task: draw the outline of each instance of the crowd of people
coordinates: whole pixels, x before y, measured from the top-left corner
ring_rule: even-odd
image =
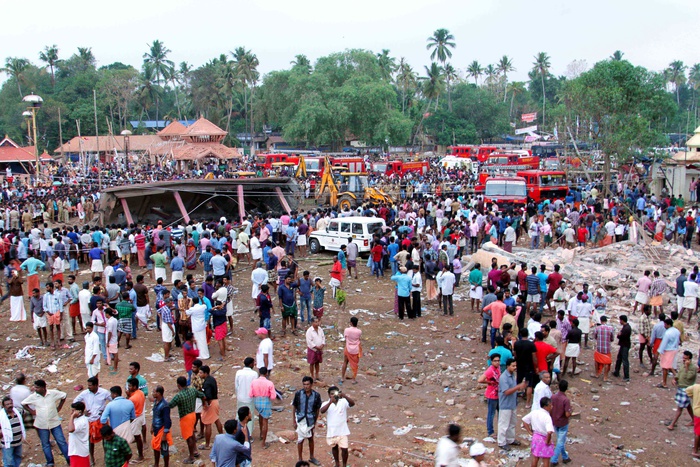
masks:
[[[172,442],[170,409],[178,408],[180,435],[188,448],[182,463],[191,464],[206,451],[216,465],[250,465],[256,415],[262,450],[266,448],[270,417],[282,396],[273,383],[274,343],[304,328],[308,372],[293,399],[299,465],[316,464],[313,433],[321,415],[326,415],[327,438],[336,466],[348,465],[347,411],[357,403],[339,384],[328,386],[326,402],[313,385],[329,377],[323,361],[326,338],[321,324],[326,306],[326,283],[340,311],[352,297],[346,281],[366,273],[392,288],[397,319],[420,320],[426,307],[435,307],[445,319],[472,311],[489,358],[479,382],[486,385],[486,443],[496,443],[504,452],[521,443],[515,436],[518,400],[522,398],[529,413],[522,420],[531,438],[533,464],[571,463],[565,444],[570,419],[575,418],[567,395],[568,381],[581,374],[591,339],[593,378],[630,380],[629,353],[633,340],[629,316],[620,314],[614,327],[610,322],[605,290],[566,282],[556,266],[512,264],[471,265],[461,260],[488,240],[511,252],[514,247],[587,246],[641,238],[641,229],[667,241],[691,242],[697,229],[697,207],[685,208],[682,197],[652,196],[643,184],[617,186],[615,198],[603,198],[591,187],[572,192],[566,199],[515,208],[488,203],[468,192],[457,171],[439,171],[425,177],[373,178],[371,182],[396,197],[394,205],[360,206],[356,210],[314,209],[286,214],[255,213],[236,223],[226,218],[191,221],[187,223],[89,226],[100,198],[99,190],[78,188],[67,172],[66,183],[40,189],[5,183],[0,219],[6,286],[11,321],[31,321],[41,346],[68,347],[82,334],[87,387],[73,400],[67,425],[58,416],[68,396],[37,378],[29,388],[25,375],[19,375],[0,412],[4,465],[18,467],[27,430],[35,427],[48,465],[54,465],[50,436],[70,465],[95,465],[95,447],[101,440],[107,467],[144,461],[149,434],[154,465],[169,465]],[[668,428],[673,430],[685,410],[692,416],[700,398],[692,352],[679,350],[684,340],[683,316],[689,324],[696,311],[700,276],[696,268],[688,277],[684,268],[676,281],[677,311],[663,312],[670,292],[659,270],[640,278],[632,316],[639,306],[639,364],[652,376],[661,367],[660,388],[675,384],[677,411]],[[354,215],[381,218],[386,228],[374,232],[365,269],[353,238],[341,246],[326,277],[313,276],[300,265],[311,232],[325,229],[331,220]],[[174,389],[156,385],[150,391],[139,362],[130,360],[127,384],[102,389],[103,363],[112,377],[119,373],[120,358],[144,332],[158,329],[165,361],[172,361],[174,348],[181,349],[185,365]],[[243,363],[235,378],[236,418],[221,420],[217,380],[206,360]],[[227,338],[235,331],[233,316],[240,307],[256,310],[257,355],[245,358],[228,347]],[[338,383],[356,383],[362,353],[362,333],[354,316],[343,333],[345,342]],[[437,446],[436,465],[454,465],[460,455],[461,427],[452,424]],[[469,449],[472,465],[482,465],[487,448],[477,442]],[[470,307],[455,305],[454,294],[463,289]],[[249,285],[235,272],[244,266],[250,269]],[[694,457],[700,457],[700,428],[696,428]],[[151,428],[147,431],[145,414],[148,403],[152,405]],[[616,338],[619,349],[613,368],[613,345]],[[130,182],[155,180],[139,174]],[[80,283],[78,277],[87,271],[91,280]],[[250,285],[250,297],[237,292]],[[304,461],[304,444],[308,445],[309,459]],[[116,174],[111,183],[123,183]],[[219,434],[212,439],[212,424]]]

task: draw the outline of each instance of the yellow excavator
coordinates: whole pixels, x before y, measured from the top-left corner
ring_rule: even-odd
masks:
[[[353,172],[341,172],[337,174],[337,179],[334,173],[334,169],[329,158],[325,156],[324,161],[324,167],[319,188],[316,194],[316,200],[322,199],[326,190],[329,194],[328,203],[333,207],[338,207],[338,210],[353,209],[364,202],[369,202],[373,204],[378,204],[385,203],[390,205],[393,204],[393,199],[385,192],[375,187],[369,186],[369,179],[367,173]]]

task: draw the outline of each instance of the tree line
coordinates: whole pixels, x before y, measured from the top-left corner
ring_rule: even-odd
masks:
[[[668,144],[665,134],[691,132],[698,123],[698,90],[700,86],[700,63],[689,67],[676,59],[663,71],[651,71],[630,63],[619,50],[590,67],[584,60],[574,60],[560,77],[552,73],[551,57],[545,52],[537,52],[528,63],[520,64],[506,54],[486,66],[475,60],[465,65],[451,62],[457,39],[446,29],[437,29],[426,41],[426,57],[430,63],[421,70],[413,68],[403,57],[395,58],[390,51],[346,50],[319,58],[313,63],[302,53],[293,58],[288,68],[260,75],[257,54],[240,46],[199,66],[171,60],[172,52],[159,39],[147,44],[140,69],[118,62],[99,67],[90,47],[81,47],[66,59],[57,45],[47,46],[37,54],[38,62],[22,57],[7,57],[1,70],[8,77],[0,89],[0,131],[28,144],[21,97],[32,92],[41,95],[45,101],[38,120],[39,146],[51,150],[59,145],[59,108],[64,142],[78,134],[78,121],[81,135],[95,135],[93,89],[97,99],[97,122],[100,135],[132,128],[128,121],[207,118],[230,132],[225,143],[236,147],[248,143],[236,139],[237,134],[259,133],[265,128],[281,134],[290,143],[306,147],[340,149],[349,136],[380,147],[433,144],[480,143],[512,133],[523,113],[536,112],[540,132],[550,133],[558,131],[560,139],[594,140],[621,159],[651,146]],[[518,65],[528,67],[528,81],[509,80]],[[140,127],[135,133],[148,131]]]

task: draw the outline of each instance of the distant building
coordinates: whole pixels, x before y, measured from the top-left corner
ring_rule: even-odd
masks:
[[[6,135],[0,142],[0,175],[5,177],[8,167],[13,175],[24,174],[34,174],[36,159],[34,146],[21,147],[14,141]],[[53,158],[46,153],[42,153],[40,157],[40,163],[53,162]]]
[[[694,134],[686,143],[686,150],[677,152],[670,158],[665,160],[661,163],[655,163],[652,168],[651,185],[651,191],[658,195],[664,186],[669,190],[669,194],[677,196],[682,195],[685,200],[689,202],[690,192],[690,185],[694,179],[696,180],[700,179],[700,127],[695,129]]]

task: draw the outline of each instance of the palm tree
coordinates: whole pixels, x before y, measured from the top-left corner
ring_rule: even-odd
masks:
[[[432,62],[430,67],[424,67],[426,72],[426,78],[424,78],[423,94],[428,100],[428,109],[432,100],[436,100],[436,111],[437,109],[437,104],[440,94],[443,92],[445,85],[443,70],[436,62]]]
[[[523,82],[515,82],[509,83],[508,88],[510,90],[511,98],[509,116],[512,116],[515,96],[523,94],[527,91]]]
[[[156,103],[156,120],[158,120],[158,103],[161,92],[161,88],[155,84],[156,82],[153,70],[149,63],[143,66],[143,71],[139,77],[139,84],[136,90],[135,98],[141,107],[141,114],[138,121],[142,121],[144,111],[149,119],[148,111],[154,102]]]
[[[451,93],[451,83],[458,79],[459,76],[456,70],[451,64],[447,64],[443,70],[444,77],[446,82],[446,86],[448,94],[448,109],[451,113],[452,110]]]
[[[307,56],[303,54],[298,54],[300,55],[296,55],[294,60],[290,62],[292,64],[293,68],[303,70],[305,74],[309,74],[312,70],[312,66],[310,61]]]
[[[492,89],[495,85],[496,79],[499,75],[499,71],[497,67],[491,64],[487,65],[484,70],[484,74],[486,77],[485,81],[488,87]]]
[[[533,63],[533,72],[534,76],[540,75],[541,80],[542,92],[543,96],[542,117],[542,125],[544,128],[545,122],[545,110],[546,104],[545,81],[545,77],[549,75],[549,71],[551,64],[550,57],[544,52],[540,52],[534,57],[535,61]]]
[[[679,89],[686,81],[685,71],[687,67],[684,65],[683,61],[675,60],[669,64],[669,67],[663,72],[667,80],[674,85],[675,90],[677,99],[677,105],[680,105],[679,96]]]
[[[24,73],[29,67],[30,63],[26,58],[7,57],[5,61],[5,66],[0,71],[5,73],[14,78],[17,84],[20,98],[24,97],[23,96],[21,85],[24,77]]]
[[[622,61],[624,53],[619,50],[616,50],[610,57],[611,60],[614,61]]]
[[[164,46],[163,42],[155,39],[149,47],[149,51],[143,55],[144,65],[149,65],[156,84],[160,85],[161,78],[165,81],[167,78],[169,70],[174,67],[174,63],[166,57],[171,51]]]
[[[389,49],[383,49],[382,52],[377,54],[378,62],[382,79],[391,82],[393,74],[396,70],[397,66],[394,58],[389,55]]]
[[[412,68],[406,61],[404,57],[401,57],[398,67],[398,72],[396,78],[397,85],[402,90],[402,113],[405,113],[406,97],[408,89],[415,86],[417,81],[416,73],[414,72]]]
[[[78,47],[78,56],[83,63],[83,68],[86,69],[90,67],[94,67],[96,63],[96,60],[92,51],[91,47]]]
[[[425,48],[429,50],[432,49],[430,56],[431,60],[435,60],[436,56],[438,61],[444,65],[447,59],[452,57],[452,52],[450,49],[455,48],[454,36],[446,29],[440,28],[435,31],[432,36],[427,39],[428,44]]]
[[[508,80],[507,75],[508,73],[517,70],[513,67],[512,60],[506,55],[504,55],[497,64],[497,68],[499,72],[503,74],[504,80],[504,102],[506,102],[508,86]]]
[[[59,59],[58,54],[59,48],[55,45],[45,47],[44,50],[39,53],[39,57],[42,62],[46,63],[50,70],[52,88],[55,88],[55,67]]]
[[[474,60],[467,68],[467,74],[472,77],[473,77],[475,81],[475,85],[479,86],[478,85],[478,80],[481,76],[483,74],[484,70],[478,61]]]
[[[251,146],[250,150],[252,155],[254,152],[254,134],[253,105],[253,99],[255,87],[259,78],[259,73],[257,70],[259,63],[257,56],[243,47],[239,47],[234,51],[230,52],[234,59],[234,68],[240,84],[242,85],[244,93],[244,106],[246,113],[250,115],[250,122]],[[250,98],[249,100],[247,92],[250,87]]]
[[[178,120],[182,120],[182,116],[180,104],[179,99],[179,93],[178,84],[180,81],[180,74],[179,70],[175,68],[174,64],[168,69],[167,75],[173,87],[173,90],[175,94],[176,104],[177,109],[178,113]]]
[[[696,63],[689,69],[688,76],[688,83],[693,91],[693,107],[697,113],[697,92],[700,87],[700,63]]]

